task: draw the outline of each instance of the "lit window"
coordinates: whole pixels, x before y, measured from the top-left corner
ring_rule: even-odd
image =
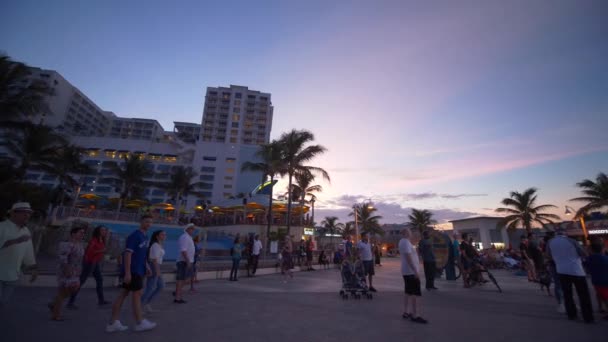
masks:
[[[226,171],[226,173],[234,173],[234,168],[227,168]]]
[[[229,163],[234,163],[236,160],[236,158],[226,158],[226,162]]]
[[[237,138],[235,137],[231,138],[230,139],[230,143],[237,143]]]
[[[225,198],[229,198],[233,196],[232,195],[231,193],[225,193],[227,192],[223,193],[223,195]]]
[[[173,155],[165,155],[164,157],[164,161],[166,162],[170,162],[172,163],[177,162],[177,156]]]
[[[240,115],[235,114],[235,115],[232,116],[232,121],[238,122],[239,120],[240,122]]]
[[[108,158],[114,159],[116,156],[116,151],[114,150],[106,150],[105,152],[105,156]]]

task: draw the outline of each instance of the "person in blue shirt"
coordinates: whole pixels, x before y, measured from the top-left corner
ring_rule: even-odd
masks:
[[[140,228],[129,235],[126,241],[126,247],[123,256],[123,265],[121,273],[123,277],[122,291],[113,304],[111,321],[106,327],[107,332],[127,331],[128,327],[124,325],[118,320],[123,303],[127,296],[132,292],[133,308],[133,312],[136,322],[135,331],[143,331],[153,329],[157,324],[143,318],[141,300],[144,276],[151,274],[147,260],[147,252],[148,240],[147,233],[153,222],[152,216],[144,215],[141,219]]]
[[[592,254],[586,259],[585,265],[591,277],[591,282],[595,289],[600,309],[603,307],[608,307],[608,256],[603,254],[602,253],[603,247],[600,241],[594,241],[591,245]],[[608,319],[608,315],[603,318]]]

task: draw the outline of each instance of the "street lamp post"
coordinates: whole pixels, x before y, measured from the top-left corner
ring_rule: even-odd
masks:
[[[579,222],[580,222],[584,237],[584,242],[583,240],[584,245],[588,245],[588,234],[585,223],[583,215],[582,214],[579,218]],[[565,215],[569,216],[574,214],[575,210],[571,207],[567,206],[565,206]],[[576,219],[576,216],[574,216],[573,219]]]

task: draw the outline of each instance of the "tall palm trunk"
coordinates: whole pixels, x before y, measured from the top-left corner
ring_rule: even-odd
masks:
[[[179,223],[180,210],[181,206],[181,196],[182,192],[180,191],[179,191],[176,196],[176,212],[174,220],[174,223],[177,224]]]
[[[266,231],[267,242],[266,255],[268,255],[270,248],[270,233],[271,227],[273,220],[272,210],[273,198],[273,187],[274,177],[275,176],[271,175],[270,180],[270,187],[269,202],[268,207],[267,228],[267,233]]]
[[[291,193],[292,183],[293,173],[290,173],[289,176],[288,189],[290,189],[288,199],[287,218],[287,233],[288,237],[290,235],[291,221],[291,216],[292,198]]]

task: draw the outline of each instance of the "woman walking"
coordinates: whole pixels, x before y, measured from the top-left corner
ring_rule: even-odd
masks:
[[[90,275],[92,274],[96,282],[96,289],[98,300],[98,305],[105,305],[110,303],[105,300],[103,290],[103,277],[101,273],[101,264],[104,254],[106,251],[106,241],[108,233],[108,229],[103,226],[97,226],[93,231],[91,240],[89,242],[85,251],[83,260],[82,269],[79,280],[80,282],[80,286],[78,290],[70,296],[67,308],[72,309],[79,309],[75,304],[75,301],[80,289],[84,284]]]
[[[242,250],[243,248],[240,242],[240,237],[241,236],[237,235],[234,241],[234,244],[231,250],[231,255],[233,263],[230,275],[230,281],[238,281],[238,271],[240,262],[242,255]]]
[[[166,238],[166,234],[162,229],[154,232],[151,238],[148,250],[148,260],[151,272],[150,276],[147,278],[144,293],[141,298],[142,305],[147,312],[150,313],[154,311],[149,304],[155,296],[163,290],[164,284],[160,267],[162,265],[165,252],[163,245]]]
[[[289,236],[286,236],[284,242],[283,248],[281,252],[282,260],[282,264],[281,266],[282,270],[282,274],[284,274],[284,283],[288,282],[287,281],[287,277],[293,278],[293,272],[292,270],[294,266],[292,257],[293,247],[291,239]]]
[[[71,229],[69,240],[65,242],[61,242],[59,246],[58,284],[58,289],[57,294],[53,302],[49,304],[49,308],[52,312],[51,320],[58,321],[63,321],[61,314],[61,309],[65,298],[78,291],[80,286],[80,280],[79,276],[81,273],[84,250],[82,241],[84,236],[84,227],[79,226]]]

